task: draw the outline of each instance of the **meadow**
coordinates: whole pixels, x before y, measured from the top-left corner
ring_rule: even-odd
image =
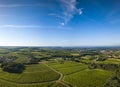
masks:
[[[54,69],[58,71],[64,75],[67,75],[78,72],[79,71],[86,69],[88,66],[84,64],[72,62],[73,61],[68,61],[70,62],[58,63],[48,63],[48,65],[49,65],[54,68]]]
[[[1,70],[0,71],[0,82],[2,86],[2,82],[6,87],[8,86],[9,87],[11,84],[11,87],[13,86],[22,87],[26,87],[30,85],[31,85],[30,87],[32,87],[39,85],[37,86],[39,87],[41,85],[43,85],[43,86],[44,87],[44,86],[45,85],[48,85],[46,86],[45,87],[46,87],[51,84],[53,84],[60,76],[60,75],[49,68],[42,64],[37,64],[33,65],[28,65],[26,66],[26,70],[21,74],[16,74],[5,72]]]
[[[65,62],[61,64],[62,63],[49,63],[49,65],[55,69],[60,72],[64,75],[64,77],[62,81],[72,85],[74,87],[102,87],[107,80],[109,79],[112,74],[113,73],[105,70],[99,69],[89,69],[87,65],[81,63],[77,63],[73,62],[69,61],[71,62]]]
[[[102,53],[97,50],[88,52],[90,51],[89,50],[87,51],[82,49],[83,52],[80,51],[80,53],[74,49],[70,50],[68,49],[54,48],[56,49],[50,48],[30,48],[25,47],[21,48],[10,48],[5,49],[1,48],[0,51],[0,60],[1,64],[5,62],[10,62],[23,64],[25,67],[25,68],[22,73],[12,73],[4,71],[2,67],[0,69],[0,87],[102,87],[108,82],[109,82],[110,78],[114,75],[116,70],[115,71],[111,71],[108,69],[111,69],[113,65],[114,67],[119,66],[120,62],[120,60],[117,56],[119,55],[113,56],[115,57],[114,59],[112,55],[109,59],[105,54],[106,53],[100,54]],[[91,68],[90,65],[95,62],[96,66],[92,66],[95,68]],[[116,52],[113,52],[113,54],[116,54]],[[109,51],[107,51],[107,55],[109,52]],[[110,55],[111,55],[111,51],[110,50]],[[102,58],[101,56],[102,54]]]
[[[74,87],[103,87],[104,84],[109,78],[112,74],[111,72],[106,71],[98,69],[93,70],[85,69],[87,70],[80,71],[76,73],[69,75],[65,76],[63,80],[72,84],[73,86]]]
[[[43,63],[30,65],[26,65],[26,68],[24,72],[20,74],[17,74],[5,72],[0,69],[0,85],[3,87],[67,87],[67,86],[61,83],[62,82],[66,84],[67,82],[68,87],[71,87],[69,86],[76,87],[92,87],[96,86],[98,87],[102,87],[103,85],[112,74],[112,72],[107,71],[99,69],[94,69],[92,70],[88,69],[88,66],[84,64],[74,62],[70,61],[68,61],[63,63],[53,62],[45,62]],[[51,68],[53,68],[54,69],[62,74],[63,74],[62,80],[61,81],[57,80],[60,78],[60,74],[52,70]],[[49,66],[52,67],[50,68],[48,67],[44,64],[45,63]]]

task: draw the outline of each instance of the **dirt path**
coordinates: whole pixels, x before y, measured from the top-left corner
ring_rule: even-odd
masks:
[[[60,74],[60,76],[58,80],[55,82],[58,82],[66,86],[67,87],[71,87],[69,85],[63,82],[62,83],[63,76],[64,78],[63,74],[57,71],[53,68],[49,66],[45,63],[41,63],[48,67],[55,72],[59,74]]]

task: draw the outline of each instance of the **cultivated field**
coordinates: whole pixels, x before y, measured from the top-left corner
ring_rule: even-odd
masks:
[[[72,62],[64,62],[63,64],[59,63],[49,63],[49,65],[55,69],[60,72],[64,75],[64,77],[62,81],[66,82],[66,83],[70,84],[74,87],[102,87],[107,80],[109,79],[112,74],[113,73],[105,70],[98,69],[94,69],[92,70],[88,69],[88,66],[84,64]]]
[[[71,83],[73,86],[74,87],[103,87],[103,84],[108,80],[112,73],[107,71],[96,69],[97,70],[93,70],[85,69],[87,70],[80,71],[76,73],[69,75],[68,75],[64,77],[64,81]]]
[[[111,50],[109,51],[107,48],[106,52],[102,53],[101,50],[89,50],[83,49],[79,51],[78,49],[72,49],[64,48],[66,49],[56,48],[30,48],[25,47],[21,48],[0,48],[0,66],[1,64],[0,71],[0,87],[106,87],[104,86],[111,87],[119,87],[119,81],[120,79],[119,74],[120,62],[119,55],[118,55],[120,51],[118,50],[115,51]],[[15,69],[19,67],[12,66],[10,65],[12,64],[21,64],[25,67],[21,73],[16,73],[5,71],[6,68],[12,70],[10,69]],[[2,68],[2,65],[6,65],[4,66]],[[116,86],[111,86],[111,85],[115,85]]]
[[[9,86],[13,87],[11,86],[24,87],[29,87],[29,85],[31,85],[30,87],[38,86],[38,87],[42,85],[42,87],[47,87],[47,86],[52,84],[56,82],[55,81],[60,77],[60,75],[49,68],[42,64],[37,64],[33,65],[27,65],[26,70],[21,74],[14,74],[5,72],[1,70],[0,71],[0,81],[1,85],[7,87],[7,86],[9,87]]]

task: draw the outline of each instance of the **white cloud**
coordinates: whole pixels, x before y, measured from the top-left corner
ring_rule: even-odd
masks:
[[[64,17],[58,14],[52,13],[48,14],[48,15],[57,17],[63,19],[64,19]]]
[[[32,25],[0,25],[0,28],[40,28],[42,26]]]
[[[66,24],[63,22],[61,22],[60,25],[64,26]]]
[[[15,7],[23,7],[26,6],[24,7],[33,6],[41,6],[43,4],[0,4],[0,8],[4,8]]]
[[[58,2],[60,3],[60,7],[62,12],[57,13],[59,14],[52,13],[49,15],[55,16],[63,20],[60,24],[62,25],[62,26],[66,24],[73,18],[75,14],[77,14],[81,15],[83,13],[82,8],[78,8],[76,7],[77,1],[75,0],[59,0]]]
[[[71,28],[65,27],[60,27],[65,25],[64,24],[64,23],[59,24],[62,26],[49,26],[35,25],[20,25],[10,24],[0,25],[0,29],[60,29],[67,30],[71,30]]]

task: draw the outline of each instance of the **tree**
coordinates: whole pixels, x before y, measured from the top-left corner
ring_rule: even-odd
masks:
[[[28,65],[29,64],[38,64],[40,60],[41,59],[35,58],[30,58]]]
[[[1,64],[1,67],[3,70],[4,71],[12,73],[22,73],[25,68],[24,64],[11,62],[12,63],[5,63]]]

